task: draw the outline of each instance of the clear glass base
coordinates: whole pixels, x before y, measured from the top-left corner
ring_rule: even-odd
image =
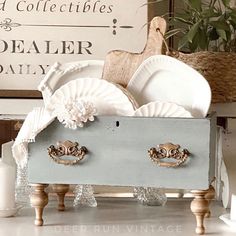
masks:
[[[28,170],[27,166],[20,168],[18,165],[17,170],[16,188],[15,195],[16,203],[21,205],[24,207],[29,207],[31,206],[30,201],[30,196],[32,192],[32,190],[31,186],[29,186],[28,178],[28,174],[27,170]]]
[[[92,186],[90,185],[76,185],[74,192],[75,196],[75,198],[73,204],[74,207],[81,206],[86,206],[95,207],[97,206],[97,202],[94,196],[94,191]]]
[[[146,187],[134,187],[134,193],[133,191],[134,196],[140,203],[144,205],[155,206],[163,206],[166,204],[167,200],[167,198],[163,189],[158,188]]]

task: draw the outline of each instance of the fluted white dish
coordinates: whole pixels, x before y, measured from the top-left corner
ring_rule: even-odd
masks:
[[[167,102],[155,101],[157,102],[152,102],[144,105],[139,108],[134,112],[134,116],[154,117],[183,117],[190,118],[192,117],[191,113],[184,108],[176,104]]]
[[[156,55],[149,58],[142,63],[131,79],[127,87],[137,102],[140,106],[154,101],[171,102],[183,106],[187,110],[195,117],[201,118],[206,116],[211,102],[211,90],[209,85],[205,78],[202,75],[192,68],[184,63],[174,58],[163,55]]]
[[[55,116],[59,117],[64,113],[66,119],[71,120],[74,116],[77,120],[76,113],[81,116],[81,121],[86,120],[93,120],[93,115],[112,115],[129,116],[133,115],[135,108],[130,99],[125,95],[123,91],[113,84],[108,82],[108,81],[95,78],[81,78],[71,81],[64,85],[60,88],[50,97],[49,101],[46,105],[46,109]],[[86,112],[86,105],[89,108]],[[96,110],[96,112],[93,111],[93,106]],[[78,106],[74,110],[74,106]]]

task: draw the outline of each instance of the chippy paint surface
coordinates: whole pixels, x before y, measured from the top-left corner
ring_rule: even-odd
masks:
[[[38,135],[36,142],[30,145],[29,169],[29,181],[33,183],[50,183],[91,184],[121,186],[151,186],[171,188],[190,189],[207,189],[214,175],[212,171],[214,164],[214,157],[211,151],[215,146],[210,143],[210,138],[215,128],[214,119],[194,119],[156,118],[112,117],[98,117],[94,123],[90,123],[86,128],[75,130],[77,131],[66,129],[57,121],[53,122],[48,128]],[[171,142],[189,150],[191,154],[188,161],[182,167],[176,168],[162,168],[152,163],[148,155],[148,149],[162,143]],[[56,145],[57,141],[64,141],[66,140],[75,141],[79,142],[81,146],[86,146],[89,152],[82,162],[76,166],[66,166],[55,163],[47,154],[47,149],[51,144]]]

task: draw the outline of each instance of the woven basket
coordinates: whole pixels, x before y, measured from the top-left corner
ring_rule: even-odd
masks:
[[[216,52],[200,52],[196,53],[186,54],[179,52],[173,54],[173,56],[187,64],[195,69],[201,73],[208,81],[212,90],[212,103],[217,103],[236,102],[236,53]]]

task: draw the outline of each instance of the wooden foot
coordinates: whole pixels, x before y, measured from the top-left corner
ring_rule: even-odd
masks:
[[[58,198],[58,210],[60,211],[64,211],[65,209],[64,201],[65,195],[69,190],[69,185],[65,184],[54,184],[52,187],[54,192],[57,194]]]
[[[211,184],[210,186],[207,193],[206,192],[205,199],[208,200],[210,206],[211,201],[215,198],[215,190],[213,186]],[[210,209],[209,210],[206,214],[205,216],[206,218],[210,218],[211,214]]]
[[[195,230],[197,234],[201,235],[205,233],[204,220],[206,213],[210,212],[209,211],[209,204],[208,200],[205,199],[205,196],[208,191],[209,190],[193,190],[195,191],[191,191],[195,197],[191,203],[191,210],[196,217],[197,225],[196,230]]]
[[[178,198],[183,198],[185,193],[185,191],[181,189],[182,190],[178,190],[177,195],[178,193]]]
[[[47,186],[48,188],[48,185],[46,184],[31,184],[32,188],[33,186],[34,191],[31,195],[30,199],[32,207],[36,208],[35,209],[35,215],[36,213],[35,221],[35,225],[38,226],[42,226],[43,224],[43,212],[44,208],[48,203],[48,194],[44,191]]]

